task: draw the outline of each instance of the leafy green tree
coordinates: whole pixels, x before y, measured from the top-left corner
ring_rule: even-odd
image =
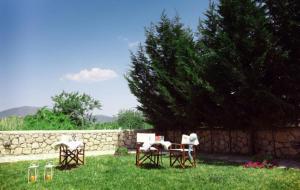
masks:
[[[92,116],[92,111],[95,109],[100,109],[101,105],[99,101],[94,99],[90,96],[86,94],[85,93],[81,94],[78,92],[74,92],[68,93],[64,91],[62,93],[53,97],[52,98],[52,99],[54,103],[53,109],[54,113],[61,113],[69,117],[74,124],[79,127],[81,127],[90,122],[94,121],[94,119]]]
[[[24,118],[24,129],[27,130],[55,130],[59,129],[70,130],[75,128],[74,124],[72,122],[69,117],[61,113],[55,113],[51,110],[50,110],[45,107],[40,109],[39,109],[35,115],[29,115]]]
[[[143,114],[139,111],[132,110],[128,109],[130,110],[123,110],[119,111],[118,115],[118,119],[117,121],[119,126],[123,128],[124,129],[143,129],[144,127],[144,119]]]

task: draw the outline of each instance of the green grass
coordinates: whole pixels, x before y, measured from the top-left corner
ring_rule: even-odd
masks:
[[[240,166],[232,165],[220,162],[204,163],[200,160],[197,168],[178,169],[180,168],[170,168],[168,164],[168,159],[164,157],[164,164],[162,168],[138,168],[134,165],[135,157],[132,155],[119,157],[109,156],[88,157],[86,165],[66,171],[55,169],[53,181],[49,182],[39,181],[37,183],[27,184],[27,168],[30,162],[23,162],[4,164],[0,164],[0,189],[67,189],[152,189],[208,189],[300,189],[300,171],[292,169],[246,169]],[[42,167],[46,161],[40,161],[39,163]],[[43,170],[39,169],[39,173],[42,174]]]

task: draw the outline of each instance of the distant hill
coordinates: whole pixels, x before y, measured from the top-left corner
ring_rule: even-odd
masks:
[[[10,109],[4,110],[0,112],[0,119],[3,118],[11,116],[15,116],[24,117],[27,115],[32,115],[36,113],[40,107],[27,106],[23,106],[23,107],[12,108]],[[116,118],[114,117],[103,115],[94,115],[95,119],[96,117],[96,122],[102,123],[107,122],[111,122],[116,120]]]
[[[36,113],[40,108],[38,107],[26,106],[22,106],[24,107],[20,107],[8,109],[0,112],[0,119],[3,118],[11,116],[18,116],[23,117],[27,115],[32,115]]]
[[[95,119],[96,117],[96,122],[102,123],[115,121],[117,118],[109,116],[103,115],[94,115]]]

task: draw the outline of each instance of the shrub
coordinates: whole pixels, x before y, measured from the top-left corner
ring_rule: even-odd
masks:
[[[115,155],[120,156],[124,156],[129,154],[128,151],[127,147],[126,147],[120,146],[122,147],[118,147],[115,152]]]
[[[46,108],[42,108],[34,115],[30,115],[25,117],[24,120],[24,129],[27,130],[54,130],[59,129],[70,130],[75,128],[74,124],[72,122],[69,117],[61,113],[55,113],[52,111]]]
[[[105,129],[117,129],[121,128],[116,121],[112,121],[114,122],[97,123],[91,124],[88,129],[100,129],[98,130]]]

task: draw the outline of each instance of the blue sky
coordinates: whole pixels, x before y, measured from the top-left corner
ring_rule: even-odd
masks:
[[[103,108],[98,113],[108,115],[115,115],[121,109],[136,107],[138,103],[135,98],[130,92],[124,77],[130,66],[130,50],[134,51],[139,42],[143,43],[145,39],[144,34],[144,27],[149,26],[151,22],[158,22],[163,9],[171,17],[178,13],[182,19],[183,23],[195,30],[198,24],[198,19],[202,17],[205,10],[208,6],[208,0],[191,0],[187,1],[179,0],[92,0],[85,1],[81,0],[28,0],[24,1],[6,0],[0,0],[0,111],[9,108],[23,106],[52,106],[51,96],[59,93],[63,90],[70,92],[75,91],[84,92],[101,101]]]

